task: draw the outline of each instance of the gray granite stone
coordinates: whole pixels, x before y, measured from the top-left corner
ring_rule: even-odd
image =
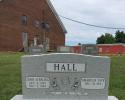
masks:
[[[23,98],[26,99],[30,99],[34,100],[38,99],[42,100],[43,99],[52,99],[63,99],[67,100],[71,99],[84,100],[108,100],[108,90],[109,82],[110,62],[110,58],[107,57],[91,56],[80,54],[64,53],[60,54],[58,53],[56,54],[49,54],[35,55],[23,56],[22,59],[22,78],[23,94]],[[116,99],[112,99],[110,100],[114,100]]]

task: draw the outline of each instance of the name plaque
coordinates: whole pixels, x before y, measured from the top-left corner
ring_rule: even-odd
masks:
[[[103,78],[82,78],[81,83],[81,87],[84,89],[104,89],[105,87],[105,79]]]
[[[46,63],[46,71],[49,72],[85,72],[85,64],[83,63]]]
[[[50,81],[48,77],[26,77],[26,87],[29,88],[49,88],[50,84]]]

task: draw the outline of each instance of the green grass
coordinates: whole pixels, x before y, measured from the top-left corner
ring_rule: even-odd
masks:
[[[13,96],[17,94],[21,94],[21,87],[22,89],[21,82],[21,70],[20,57],[24,54],[20,53],[0,53],[0,100],[11,100],[9,99],[13,97]],[[111,67],[110,80],[110,84],[109,95],[113,95],[119,98],[119,100],[125,100],[125,56],[113,56],[111,57],[112,59]]]
[[[14,96],[16,94],[20,94],[21,92],[21,78],[20,63],[20,56],[23,54],[19,53],[0,53],[0,100],[10,100],[10,98]]]
[[[109,88],[110,92],[109,91],[110,95],[114,95],[118,97],[119,99],[120,100],[125,100],[125,56],[113,56],[112,59],[111,67],[110,80],[110,90]]]

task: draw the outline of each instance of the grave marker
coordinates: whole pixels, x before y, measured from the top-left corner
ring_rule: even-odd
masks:
[[[38,54],[36,55],[41,54],[44,52],[44,51],[42,47],[34,46],[30,47],[29,48],[29,54],[33,55]]]
[[[93,55],[98,55],[98,46],[95,44],[83,44],[82,47],[82,51],[81,52],[82,54]]]
[[[71,47],[69,46],[60,46],[57,48],[57,52],[62,53],[72,53],[73,51]]]
[[[10,100],[18,100],[17,98],[21,98],[19,100],[69,100],[118,100],[118,99],[110,97],[108,97],[109,76],[110,68],[110,58],[107,57],[91,56],[81,54],[61,53],[63,54],[56,53],[58,54],[49,54],[35,55],[31,55],[23,56],[22,59],[22,76],[23,96],[16,96],[12,99]]]

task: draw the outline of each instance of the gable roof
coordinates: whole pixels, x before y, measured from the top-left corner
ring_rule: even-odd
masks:
[[[50,0],[46,0],[47,2],[47,3],[54,14],[62,29],[64,33],[67,33],[67,31],[59,16],[56,11]]]

